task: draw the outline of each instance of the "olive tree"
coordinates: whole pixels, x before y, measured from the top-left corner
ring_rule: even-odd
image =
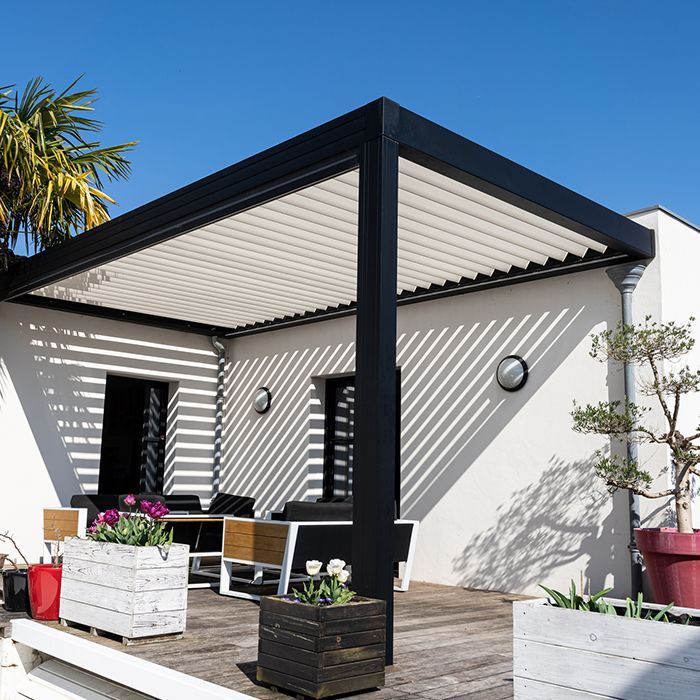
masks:
[[[700,425],[692,435],[679,431],[680,402],[685,395],[700,390],[700,371],[679,362],[695,345],[692,330],[693,317],[685,324],[653,322],[648,316],[643,324],[628,325],[620,323],[615,330],[608,330],[592,336],[591,356],[601,362],[633,363],[638,367],[637,390],[641,395],[657,400],[663,415],[662,425],[654,425],[649,414],[652,409],[627,401],[602,402],[580,406],[575,403],[572,415],[576,432],[606,435],[624,445],[631,441],[667,446],[672,459],[672,487],[654,491],[652,475],[636,461],[613,454],[606,456],[600,451],[595,454],[595,470],[611,490],[626,489],[646,498],[674,498],[678,530],[682,533],[693,533],[691,505],[692,474],[700,476],[700,446],[696,443],[700,438]],[[662,464],[659,473],[666,467]]]

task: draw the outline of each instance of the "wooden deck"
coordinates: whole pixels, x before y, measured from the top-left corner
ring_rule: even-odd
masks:
[[[387,670],[386,688],[364,695],[372,700],[393,698],[443,700],[450,698],[497,700],[512,697],[512,620],[511,603],[520,596],[417,583],[412,583],[410,592],[395,595],[395,665]],[[222,597],[210,590],[190,590],[186,637],[181,640],[126,647],[111,639],[90,637],[86,632],[71,628],[67,632],[244,693],[257,698],[282,700],[286,696],[255,684],[257,641],[258,606],[252,602]]]

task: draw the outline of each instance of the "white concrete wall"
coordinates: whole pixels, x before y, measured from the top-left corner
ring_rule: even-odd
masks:
[[[700,230],[659,208],[630,217],[638,222],[657,231],[657,254],[650,272],[657,275],[656,290],[657,311],[653,318],[666,322],[686,323],[690,317],[696,317],[693,327],[695,337],[700,341],[700,278],[697,267],[700,256]],[[697,433],[700,420],[700,392],[683,397],[679,417],[679,430],[686,435]],[[654,513],[666,524],[673,525],[675,516],[672,505],[667,501],[657,501],[645,504],[645,512]],[[700,342],[691,352],[676,362],[666,364],[665,371],[677,371],[686,364],[695,370],[700,369]],[[650,455],[646,466],[653,474],[658,474],[660,468],[669,463],[668,453],[658,450]],[[693,515],[695,527],[700,527],[700,493],[696,482]],[[668,471],[660,475],[656,483],[663,488],[672,485],[672,474]],[[657,425],[665,429],[666,425],[658,412]],[[650,402],[656,406],[656,399]]]
[[[41,508],[68,504],[71,495],[82,492],[94,493],[97,489],[105,379],[107,373],[154,378],[171,383],[166,454],[165,492],[196,493],[206,500],[211,494],[213,429],[216,382],[216,357],[206,337],[4,303],[0,305],[0,529],[16,532],[29,557],[37,558],[41,550]]]
[[[402,515],[421,520],[415,577],[433,582],[534,593],[539,583],[563,587],[571,579],[590,578],[593,588],[616,584],[621,594],[627,590],[628,572],[626,494],[611,497],[593,476],[588,459],[605,441],[572,433],[570,414],[574,397],[583,402],[622,397],[622,375],[589,358],[590,334],[615,325],[620,316],[619,295],[603,271],[598,270],[404,307],[399,312],[398,362],[402,371]],[[287,499],[312,498],[321,493],[323,377],[353,371],[354,319],[343,319],[237,339],[231,343],[226,409],[224,490],[255,495],[261,508],[280,508]],[[527,385],[516,394],[500,390],[493,377],[499,359],[510,353],[522,354],[532,369]],[[272,410],[261,417],[251,409],[254,388],[265,385],[273,394]],[[639,290],[653,302],[655,278],[651,273]]]

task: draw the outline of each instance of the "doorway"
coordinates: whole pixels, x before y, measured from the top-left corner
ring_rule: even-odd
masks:
[[[162,493],[163,481],[168,395],[168,383],[107,374],[106,383],[98,487],[98,494],[157,493]]]
[[[353,375],[337,378],[327,378],[326,383],[324,445],[323,495],[325,499],[341,500],[352,496],[353,492],[354,401],[355,397],[355,377]],[[400,370],[397,369],[396,377],[397,425],[396,438],[395,485],[395,516],[400,518],[400,471],[401,379]]]

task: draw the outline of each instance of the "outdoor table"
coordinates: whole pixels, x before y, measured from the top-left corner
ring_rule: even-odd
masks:
[[[210,578],[217,580],[210,583],[206,582],[192,582],[188,583],[188,588],[192,589],[199,588],[214,588],[218,586],[218,582],[221,574],[202,570],[201,571],[200,564],[202,557],[217,557],[220,561],[222,553],[221,551],[201,552],[196,550],[201,532],[202,525],[206,523],[219,523],[223,527],[224,518],[221,515],[200,513],[184,513],[172,512],[158,520],[174,523],[184,523],[199,524],[199,529],[196,540],[194,551],[190,550],[189,557],[192,561],[191,573],[201,577]]]

